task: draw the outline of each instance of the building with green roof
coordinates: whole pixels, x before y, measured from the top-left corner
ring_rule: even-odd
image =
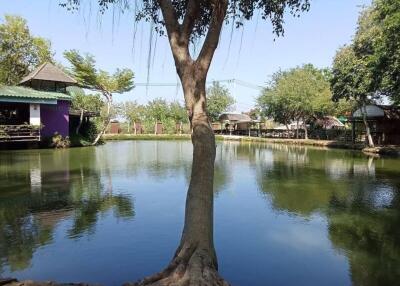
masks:
[[[78,84],[75,80],[67,75],[62,70],[50,63],[44,63],[32,72],[21,81],[19,86],[0,86],[0,132],[0,141],[37,141],[44,137],[50,137],[57,133],[63,136],[69,136],[69,113],[71,98],[67,93],[67,87]]]

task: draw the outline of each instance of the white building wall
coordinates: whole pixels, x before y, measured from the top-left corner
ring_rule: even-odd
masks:
[[[30,104],[30,125],[40,126],[40,104]]]

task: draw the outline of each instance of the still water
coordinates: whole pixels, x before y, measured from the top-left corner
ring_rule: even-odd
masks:
[[[326,150],[278,145],[228,143],[218,143],[215,176],[215,240],[221,275],[235,285],[400,285],[400,160],[385,158],[376,159],[356,152],[337,150]],[[183,223],[186,190],[190,174],[192,145],[188,142],[142,141],[111,142],[101,147],[55,150],[0,151],[0,276],[26,279],[100,283],[104,285],[116,285],[135,280],[160,270],[168,263],[178,244]]]

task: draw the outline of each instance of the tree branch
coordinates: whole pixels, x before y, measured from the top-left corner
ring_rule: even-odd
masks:
[[[194,0],[189,0],[187,7],[185,16],[182,25],[181,34],[180,38],[183,43],[188,46],[189,44],[190,37],[193,30],[195,24],[196,18],[199,14],[200,5],[200,1]]]
[[[195,62],[199,63],[200,67],[207,71],[209,67],[213,57],[215,51],[218,45],[219,41],[220,34],[227,10],[228,0],[214,0],[212,5],[213,7],[212,17],[209,28],[208,32],[198,58]]]
[[[176,64],[180,65],[190,57],[188,46],[185,47],[180,41],[181,27],[178,21],[176,13],[171,1],[172,0],[158,0],[162,13],[170,43],[171,48]]]

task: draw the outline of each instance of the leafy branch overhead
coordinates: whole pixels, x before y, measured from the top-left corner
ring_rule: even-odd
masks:
[[[134,88],[134,81],[133,83],[134,74],[132,70],[128,69],[117,69],[112,75],[106,71],[102,70],[96,68],[96,62],[93,56],[89,54],[82,55],[76,50],[65,51],[64,54],[65,58],[70,62],[71,66],[70,71],[71,75],[75,78],[82,87],[94,90],[104,91],[110,94],[115,93],[122,93],[130,91]]]
[[[270,19],[273,26],[273,32],[279,36],[284,34],[284,30],[283,26],[284,22],[283,18],[286,11],[297,17],[303,11],[308,11],[310,7],[310,0],[255,0],[251,1],[247,0],[216,1],[210,0],[198,0],[194,1],[188,0],[167,0],[155,1],[151,0],[135,1],[133,5],[127,0],[97,0],[100,8],[100,12],[104,13],[111,5],[115,5],[121,9],[135,9],[136,15],[136,21],[142,20],[154,23],[155,30],[162,36],[165,32],[163,28],[167,25],[159,13],[163,5],[173,7],[173,15],[179,28],[180,32],[190,31],[191,38],[192,40],[206,35],[212,21],[214,8],[222,2],[227,2],[227,10],[225,18],[226,25],[230,23],[237,28],[243,25],[245,21],[252,20],[256,11],[260,11],[262,19]],[[65,0],[60,5],[71,10],[78,10],[84,0]]]

